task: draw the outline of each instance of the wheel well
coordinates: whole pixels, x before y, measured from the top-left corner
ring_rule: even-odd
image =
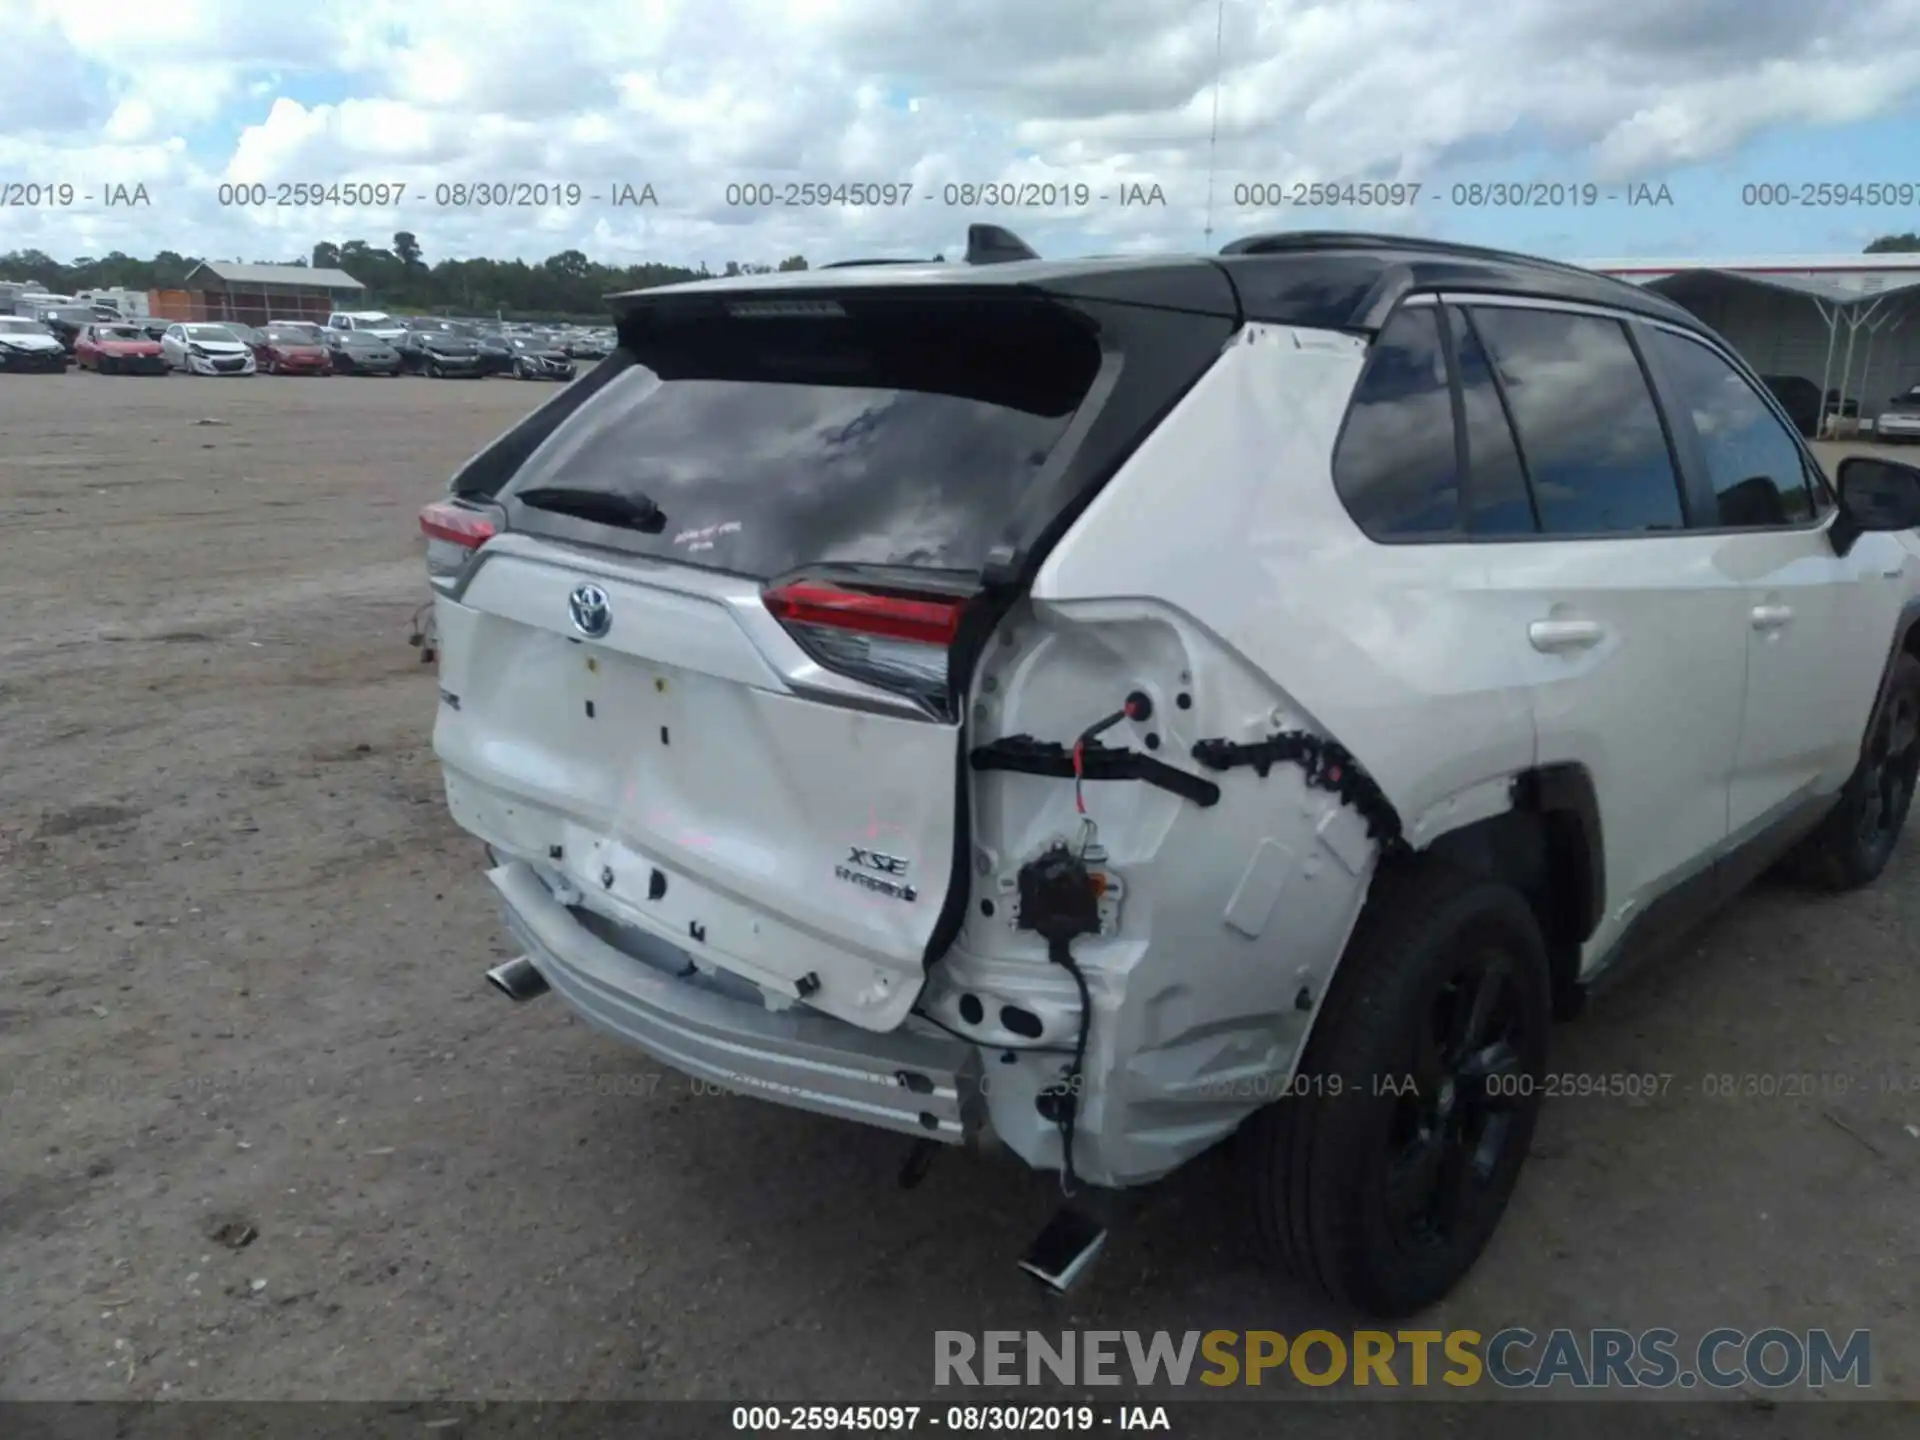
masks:
[[[1564,1017],[1576,1012],[1579,1004],[1578,976],[1582,946],[1599,923],[1605,900],[1604,860],[1598,806],[1590,776],[1578,765],[1537,767],[1512,780],[1513,808],[1439,836],[1424,852],[1471,873],[1511,884],[1525,896],[1540,926],[1550,957],[1556,1011]]]

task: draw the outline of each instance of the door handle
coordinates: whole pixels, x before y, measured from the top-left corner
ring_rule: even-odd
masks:
[[[1588,648],[1603,639],[1604,629],[1594,620],[1567,620],[1541,620],[1530,623],[1528,632],[1530,642],[1537,651],[1552,653]]]
[[[1786,626],[1793,617],[1792,608],[1785,605],[1764,604],[1753,607],[1751,614],[1753,628],[1757,631],[1774,631]]]

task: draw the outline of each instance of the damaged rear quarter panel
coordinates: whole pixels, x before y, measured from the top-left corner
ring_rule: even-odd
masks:
[[[1096,1155],[1077,1156],[1088,1180],[1131,1184],[1172,1170],[1283,1091],[1369,885],[1376,851],[1356,813],[1307,783],[1297,766],[1206,772],[1189,753],[1199,738],[1254,742],[1282,728],[1314,732],[1344,744],[1380,785],[1419,846],[1452,798],[1533,763],[1534,726],[1524,673],[1502,673],[1498,647],[1463,642],[1505,618],[1472,546],[1378,546],[1361,535],[1334,494],[1329,459],[1365,350],[1353,337],[1251,325],[1102,492],[1038,573],[1029,610],[1010,617],[1002,646],[982,663],[996,678],[975,718],[975,744],[1013,733],[1065,740],[1138,688],[1154,696],[1154,717],[1102,738],[1140,749],[1147,731],[1159,731],[1158,758],[1217,780],[1222,801],[1206,809],[1135,781],[1087,785],[1087,805],[1127,889],[1120,933],[1075,946],[1097,998],[1083,1131]],[[976,899],[1051,834],[1074,833],[1072,781],[991,773],[975,776]],[[977,903],[951,958],[949,984],[990,971],[1005,976],[1045,956],[1033,938],[981,919]],[[996,1127],[1035,1164],[1057,1163],[1057,1142],[1043,1128],[1022,1140],[994,1103]]]

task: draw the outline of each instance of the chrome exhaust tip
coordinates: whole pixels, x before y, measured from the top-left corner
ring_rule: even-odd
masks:
[[[486,971],[486,980],[510,999],[518,1002],[532,999],[546,993],[550,987],[545,979],[527,956],[522,955]]]

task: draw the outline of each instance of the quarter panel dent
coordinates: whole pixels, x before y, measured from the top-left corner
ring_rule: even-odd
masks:
[[[1351,337],[1251,326],[1107,485],[1041,568],[1028,601],[1008,616],[974,676],[970,745],[1021,734],[1066,744],[1138,689],[1153,698],[1153,715],[1100,736],[1218,781],[1222,799],[1206,809],[1137,781],[1085,783],[1087,835],[1070,780],[983,770],[971,775],[975,851],[967,920],[922,997],[928,1014],[994,1044],[1013,1038],[991,1027],[1005,1003],[1041,1016],[1042,1034],[999,1057],[987,1099],[997,1133],[1032,1165],[1059,1167],[1059,1133],[1032,1107],[1033,1090],[1063,1068],[1079,1022],[1072,982],[999,906],[1006,877],[1051,842],[1083,843],[1125,883],[1116,931],[1074,944],[1094,999],[1075,1162],[1092,1184],[1137,1184],[1168,1173],[1283,1094],[1378,866],[1378,848],[1357,815],[1291,765],[1208,773],[1190,755],[1197,739],[1255,742],[1282,730],[1300,730],[1345,744],[1407,821],[1449,800],[1478,806],[1482,787],[1532,764],[1535,732],[1524,680],[1485,639],[1499,606],[1472,546],[1378,547],[1358,532],[1333,493],[1329,458],[1365,349]],[[965,1025],[958,1005],[969,994],[981,1003],[992,1038]]]

